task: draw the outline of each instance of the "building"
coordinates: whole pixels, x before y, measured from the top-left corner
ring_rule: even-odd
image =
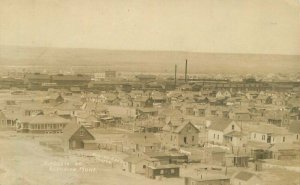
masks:
[[[250,130],[250,138],[249,140],[257,142],[272,144],[281,143],[292,143],[298,141],[299,141],[299,134],[291,133],[285,128],[279,127],[273,125],[265,124],[260,124]]]
[[[184,185],[230,185],[230,178],[224,175],[218,174],[210,174],[204,173],[206,174],[199,174],[198,176],[192,177],[185,177],[184,180]]]
[[[59,74],[57,75],[53,75],[52,78],[52,83],[56,83],[58,85],[56,86],[62,88],[66,88],[70,89],[72,87],[81,87],[86,88],[88,87],[88,83],[91,81],[91,77],[90,77],[86,75],[76,74],[78,75],[67,75]]]
[[[76,149],[96,149],[98,148],[96,143],[95,142],[95,138],[85,127],[81,125],[81,126],[75,123],[70,123],[62,130],[63,133],[62,137],[64,148],[73,150]]]
[[[147,167],[146,172],[146,177],[153,179],[156,179],[158,177],[165,177],[169,178],[174,177],[179,177],[180,175],[180,167],[176,165],[172,164],[167,164],[167,165],[149,166]]]
[[[106,71],[105,72],[105,79],[113,79],[117,77],[117,75],[116,71],[110,70]]]
[[[153,152],[158,151],[161,147],[161,143],[157,137],[153,134],[149,133],[134,133],[132,134],[128,134],[125,139],[124,143],[124,147],[128,149],[127,150],[134,152]]]
[[[17,119],[16,124],[16,128],[17,132],[26,133],[35,133],[46,134],[61,133],[63,129],[69,122],[69,120],[60,117],[56,115],[38,115],[33,117],[29,116],[23,116]]]
[[[189,147],[198,145],[199,135],[199,131],[190,121],[186,121],[181,123],[177,123],[170,121],[170,122],[166,124],[163,128],[163,133],[161,134],[161,138],[163,146],[170,148]]]
[[[153,116],[158,116],[158,110],[156,108],[150,107],[145,107],[143,108],[137,108],[136,110],[136,114],[138,118],[147,118]]]
[[[234,121],[227,119],[217,119],[212,122],[208,128],[208,142],[216,143],[219,144],[223,144],[224,140],[224,136],[226,135],[232,138],[233,135],[238,135],[241,130],[240,126]],[[229,134],[230,133],[232,134]]]
[[[140,174],[145,174],[147,166],[147,162],[145,158],[141,156],[129,156],[122,161],[124,161],[123,165],[123,169],[131,173]]]

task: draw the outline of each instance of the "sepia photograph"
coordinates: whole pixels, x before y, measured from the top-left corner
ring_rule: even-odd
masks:
[[[90,0],[0,0],[0,185],[300,185],[300,0]]]

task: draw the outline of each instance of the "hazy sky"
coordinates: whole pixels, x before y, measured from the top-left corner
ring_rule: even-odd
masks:
[[[0,45],[15,45],[57,47],[114,49],[168,50],[196,51],[205,52],[246,53],[298,54],[300,50],[300,35],[299,0],[152,0],[146,1],[138,0],[33,0],[0,0]]]

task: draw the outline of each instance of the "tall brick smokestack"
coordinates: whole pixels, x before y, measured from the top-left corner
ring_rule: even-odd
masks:
[[[175,63],[175,72],[174,83],[176,89],[177,81],[177,65]]]
[[[186,59],[185,70],[185,84],[187,81],[187,67],[188,63]]]

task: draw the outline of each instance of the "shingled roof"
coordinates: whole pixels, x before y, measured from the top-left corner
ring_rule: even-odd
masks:
[[[228,119],[214,119],[216,120],[212,120],[211,125],[210,123],[209,129],[214,130],[223,131],[227,126],[228,128],[229,124],[233,122],[232,120]]]
[[[243,171],[239,172],[236,176],[235,174],[235,178],[243,181],[247,181],[256,175],[254,174],[249,172]]]

